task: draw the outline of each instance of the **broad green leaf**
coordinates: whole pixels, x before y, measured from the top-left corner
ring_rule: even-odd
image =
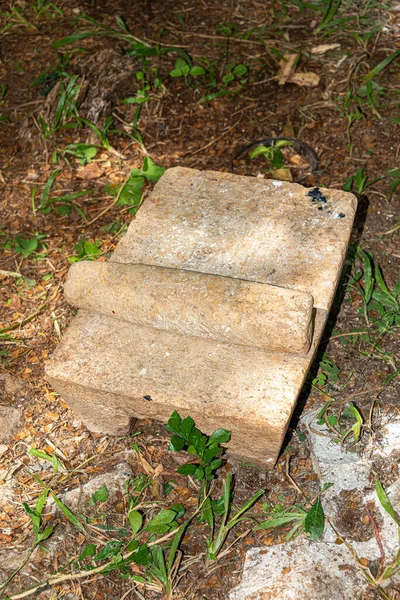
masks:
[[[222,463],[222,459],[220,458],[213,460],[209,465],[212,470],[215,470],[220,467]]]
[[[141,544],[137,550],[133,555],[129,557],[129,561],[131,561],[137,564],[142,565],[146,565],[150,563],[151,557],[150,551],[147,545],[145,544]]]
[[[175,410],[172,414],[167,424],[167,427],[168,431],[178,433],[180,432],[180,427],[182,420],[178,412]]]
[[[176,518],[176,512],[172,510],[167,509],[163,509],[147,524],[146,529],[151,531],[154,526],[169,524]]]
[[[198,455],[202,457],[207,444],[208,439],[207,436],[203,435],[201,435],[198,440],[196,446],[196,448]]]
[[[203,457],[204,463],[208,463],[216,456],[221,452],[221,447],[220,449],[219,445],[215,444],[208,447],[205,451]]]
[[[350,403],[349,403],[347,407],[347,411],[356,419],[356,423],[351,427],[352,432],[353,430],[354,442],[355,442],[359,439],[361,432],[361,427],[363,423],[363,419],[362,415],[358,409],[354,404]]]
[[[94,505],[95,507],[97,503],[103,503],[107,501],[109,497],[109,493],[108,488],[104,485],[102,485],[98,490],[94,492],[89,501],[89,506],[93,507]]]
[[[128,180],[127,179],[118,193],[118,199],[117,206],[121,206],[126,205],[135,207],[139,207],[141,201],[143,188],[145,181],[144,177],[140,176],[131,176]]]
[[[195,76],[195,77],[204,75],[206,73],[205,69],[199,66],[195,66],[190,69],[190,75]]]
[[[242,77],[248,73],[248,68],[246,65],[242,64],[239,64],[235,66],[233,70],[234,75],[238,77]]]
[[[92,557],[96,555],[96,548],[95,544],[87,544],[84,549],[83,551],[78,558],[78,562],[82,561],[84,558],[88,557]]]
[[[196,453],[198,453],[198,445],[199,441],[202,437],[202,433],[201,432],[198,428],[194,427],[191,432],[189,436],[189,439],[192,446],[196,449]]]
[[[315,541],[320,538],[323,533],[324,529],[324,513],[319,496],[312,506],[305,519],[304,524],[305,531],[308,533],[312,541]]]
[[[182,435],[183,435],[187,438],[189,437],[192,430],[194,426],[194,420],[189,416],[188,416],[182,421],[180,429]]]
[[[140,543],[136,540],[131,540],[126,548],[127,551],[134,551],[138,548],[139,544]]]
[[[175,435],[174,434],[171,438],[168,450],[178,452],[182,450],[185,445],[185,441],[182,437]]]
[[[197,465],[193,464],[183,464],[185,465],[181,465],[177,470],[178,473],[182,475],[194,475],[195,472],[197,468]]]
[[[123,546],[122,542],[115,541],[111,541],[106,544],[96,555],[94,558],[95,561],[100,561],[114,556],[120,551]]]
[[[198,466],[195,471],[194,475],[199,481],[203,480],[205,475],[204,470],[202,466]]]
[[[142,515],[136,510],[131,510],[128,515],[129,522],[134,533],[136,534],[140,530],[142,525],[143,519]]]
[[[54,528],[54,525],[50,525],[41,532],[39,532],[36,538],[36,543],[39,543],[49,538],[53,532]]]
[[[166,169],[158,165],[154,164],[150,157],[147,156],[144,158],[142,172],[146,179],[150,181],[157,182],[161,177],[164,173]]]
[[[60,205],[56,207],[56,209],[57,213],[61,216],[68,216],[71,214],[72,210],[72,209],[71,205],[65,205]],[[45,214],[47,214],[51,211],[47,211],[49,212]]]
[[[184,74],[182,70],[178,69],[174,69],[170,72],[170,76],[175,78],[176,77],[180,77]]]
[[[207,445],[209,446],[214,443],[225,443],[229,441],[231,436],[231,432],[227,430],[223,429],[217,429],[217,430],[213,432],[209,438]]]
[[[15,250],[20,253],[26,258],[38,248],[39,243],[37,238],[24,238],[17,236],[15,240],[16,242]]]
[[[175,63],[175,68],[179,70],[184,71],[185,68],[189,68],[189,66],[186,62],[186,61],[180,58],[178,58]]]
[[[259,145],[261,146],[257,146],[254,150],[252,150],[250,154],[250,158],[255,158],[261,155],[263,156],[265,155],[269,156],[271,148],[269,146],[268,148],[262,145]]]

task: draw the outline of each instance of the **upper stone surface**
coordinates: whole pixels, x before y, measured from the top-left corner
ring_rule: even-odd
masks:
[[[184,269],[267,283],[310,293],[314,298],[314,307],[329,309],[344,258],[357,204],[356,199],[352,194],[338,190],[310,189],[291,183],[240,176],[232,174],[176,167],[167,170],[148,198],[110,260],[122,263],[138,263]]]

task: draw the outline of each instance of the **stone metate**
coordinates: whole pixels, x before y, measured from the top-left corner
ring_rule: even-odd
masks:
[[[321,338],[345,258],[356,207],[356,197],[343,191],[305,187],[289,183],[178,167],[167,170],[141,208],[108,263],[74,265],[66,285],[67,297],[81,308],[46,368],[48,380],[92,431],[113,434],[127,433],[130,417],[149,417],[166,422],[175,408],[184,417],[189,414],[207,434],[219,426],[233,431],[229,449],[235,454],[270,468],[276,462],[294,406]]]

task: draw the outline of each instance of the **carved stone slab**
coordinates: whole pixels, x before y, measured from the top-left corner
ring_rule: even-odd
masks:
[[[140,210],[106,267],[80,266],[72,272],[67,287],[71,300],[85,308],[75,317],[47,368],[48,380],[93,431],[115,434],[127,432],[129,417],[149,417],[166,421],[175,408],[183,416],[190,414],[200,428],[209,433],[219,426],[232,430],[231,452],[271,468],[279,453],[292,412],[321,337],[343,264],[356,208],[356,199],[350,194],[336,190],[307,189],[295,184],[176,167],[166,172]],[[199,336],[197,331],[185,329],[185,319],[204,298],[205,320],[221,326],[225,307],[228,323],[230,306],[240,310],[240,288],[248,281],[271,285],[304,293],[300,297],[314,300],[311,347],[308,351],[283,345],[284,332],[276,328],[275,350],[260,348],[260,336],[242,333],[246,339],[219,335]],[[187,277],[181,270],[195,272],[187,278],[193,287],[192,305],[175,287],[175,298],[170,306],[160,293],[163,285],[175,286],[167,274],[171,268],[178,279]],[[138,290],[132,291],[137,303],[122,302],[133,280],[140,287],[139,273],[150,273],[143,265],[162,268],[159,280],[152,270],[153,283],[142,280],[143,290],[148,290],[148,304]],[[224,285],[208,288],[200,274],[220,275]],[[174,302],[182,317],[171,327],[167,319],[173,320],[169,312]],[[227,277],[234,279],[231,289],[238,295],[229,299],[226,293]],[[163,316],[167,326],[157,329],[154,322]],[[143,319],[136,318],[138,301]],[[118,280],[118,273],[128,273],[127,278]],[[85,288],[84,271],[88,274]],[[213,305],[217,316],[213,321]]]

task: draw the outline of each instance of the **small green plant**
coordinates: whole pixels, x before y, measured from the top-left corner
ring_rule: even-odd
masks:
[[[147,181],[155,182],[159,180],[166,168],[156,165],[147,155],[144,159],[142,169],[133,168],[130,175],[124,182],[117,185],[106,186],[104,191],[115,197],[114,205],[119,206],[130,206],[129,213],[134,214],[138,211],[141,203],[142,195],[144,186]]]
[[[100,231],[107,232],[108,232],[114,235],[114,236],[125,235],[126,232],[128,228],[128,226],[119,219],[116,219],[118,220],[112,222],[107,225],[100,227]]]
[[[53,119],[49,120],[43,115],[38,116],[38,120],[43,137],[47,139],[62,128],[78,128],[80,124],[78,105],[78,99],[82,83],[79,79],[79,75],[73,75],[64,79],[59,82],[60,88],[59,87],[58,99],[55,114]]]
[[[0,15],[6,20],[6,24],[1,31],[1,33],[5,33],[12,28],[18,26],[23,26],[35,31],[38,28],[25,17],[24,12],[22,8],[16,4],[15,4],[10,7],[10,12],[4,12],[0,13]]]
[[[379,332],[381,338],[389,332],[394,330],[400,326],[400,275],[391,292],[384,279],[380,268],[371,255],[357,247],[357,257],[362,266],[358,267],[354,275],[349,281],[349,285],[355,287],[362,297],[363,302],[363,306],[361,310],[365,318],[368,327],[372,327],[372,331]]]
[[[101,242],[98,241],[95,243],[90,242],[88,239],[84,238],[79,240],[75,246],[75,250],[78,256],[69,257],[68,260],[72,263],[77,262],[83,260],[94,260],[102,253],[100,248]]]
[[[193,460],[178,468],[178,473],[195,477],[200,483],[198,503],[201,510],[201,518],[208,524],[210,532],[208,537],[206,555],[209,560],[218,560],[224,544],[229,533],[239,523],[250,518],[245,515],[264,493],[262,489],[252,496],[246,504],[231,515],[233,508],[233,487],[230,474],[226,474],[222,498],[217,502],[213,502],[210,496],[210,485],[222,463],[220,455],[222,451],[220,444],[228,442],[230,438],[230,432],[224,429],[217,429],[209,437],[201,433],[190,416],[183,419],[175,410],[167,424],[167,428],[172,434],[169,449],[173,451],[186,450]],[[216,516],[220,518],[216,523]]]
[[[36,0],[36,2],[32,7],[35,14],[36,20],[40,19],[43,16],[54,19],[58,17],[63,17],[64,15],[63,11],[54,3],[48,0]]]
[[[83,219],[87,219],[85,213],[76,201],[78,198],[89,195],[93,192],[90,190],[82,190],[78,192],[56,196],[51,196],[50,193],[53,185],[57,177],[62,170],[63,169],[56,169],[50,176],[47,181],[40,197],[38,205],[36,206],[37,187],[35,186],[32,190],[31,197],[32,207],[34,214],[38,209],[45,215],[50,213],[53,207],[54,207],[59,215],[70,215],[73,207]]]
[[[152,86],[146,75],[144,71],[140,70],[141,71],[137,71],[135,75],[137,80],[140,82],[141,86],[139,90],[137,91],[135,96],[131,96],[126,98],[121,101],[122,104],[138,104],[140,105],[145,103],[151,101],[152,97],[151,94]],[[161,81],[158,77],[156,85],[161,88]],[[157,73],[158,71],[156,68],[155,70]]]
[[[92,160],[96,157],[98,150],[97,146],[78,142],[70,144],[64,149],[63,154],[72,156],[83,166],[92,162]]]
[[[363,168],[359,168],[354,175],[349,176],[346,180],[343,188],[345,191],[350,192],[355,188],[355,192],[359,197],[364,193],[366,189],[378,181],[384,178],[378,177],[368,180],[368,177]]]
[[[316,377],[312,379],[312,386],[317,389],[324,388],[324,392],[337,389],[338,385],[340,382],[340,370],[328,356],[326,353],[324,353],[319,364],[319,368]]]
[[[33,237],[25,238],[21,236],[17,236],[14,241],[14,250],[18,253],[22,254],[23,258],[29,258],[37,253],[43,246],[41,241],[47,236],[44,234],[37,234]]]
[[[206,555],[209,560],[218,560],[223,547],[229,532],[241,522],[249,520],[251,517],[245,515],[248,511],[259,499],[265,493],[262,489],[257,492],[239,509],[232,515],[233,503],[233,490],[231,476],[228,472],[225,478],[223,490],[223,510],[220,519],[219,525],[216,524],[214,508],[209,497],[204,498],[203,515],[210,529],[209,539],[207,541],[207,548]]]
[[[321,537],[324,531],[325,518],[321,502],[321,495],[334,484],[326,483],[313,502],[309,502],[310,507],[308,510],[302,505],[297,504],[287,507],[281,504],[273,505],[266,503],[263,504],[263,513],[260,518],[267,517],[267,520],[261,522],[253,529],[258,530],[264,530],[273,529],[290,525],[294,525],[284,538],[288,541],[294,539],[304,532],[308,534],[311,540],[315,541]]]
[[[247,81],[246,77],[249,73],[249,69],[246,65],[242,64],[237,64],[234,60],[226,65],[225,74],[222,78],[222,82],[225,86],[229,84],[238,79],[243,86]]]
[[[396,168],[394,169],[389,169],[387,173],[387,177],[391,179],[392,179],[389,190],[389,194],[388,198],[390,202],[391,201],[395,192],[397,188],[400,184],[400,168]]]
[[[43,511],[46,504],[49,491],[49,489],[46,489],[40,494],[33,509],[27,503],[23,503],[24,510],[29,517],[31,521],[34,539],[30,548],[27,553],[27,554],[22,563],[7,579],[4,583],[0,584],[0,592],[4,591],[12,580],[23,568],[28,561],[33,552],[38,546],[52,535],[54,529],[54,525],[50,525],[46,527],[43,527]]]
[[[396,358],[381,346],[382,341],[386,336],[397,332],[400,326],[400,275],[390,291],[384,279],[380,268],[371,255],[364,251],[360,247],[356,247],[354,255],[356,262],[355,273],[350,277],[348,285],[350,290],[355,290],[361,299],[362,305],[357,312],[363,315],[366,323],[365,327],[356,329],[345,334],[335,333],[342,345],[361,341],[369,346],[369,350],[361,352],[366,356],[385,361],[395,371],[383,382],[386,384],[393,380],[400,372],[396,364]]]
[[[224,429],[218,429],[209,437],[201,433],[199,429],[195,427],[193,419],[189,416],[184,419],[182,419],[176,410],[170,417],[166,429],[173,434],[170,441],[169,450],[177,452],[182,450],[186,450],[190,456],[196,457],[196,459],[178,468],[178,473],[185,475],[193,475],[198,481],[202,483],[202,492],[200,496],[201,501],[206,496],[209,488],[208,482],[212,481],[215,476],[215,471],[222,465],[222,459],[217,457],[223,452],[220,444],[228,442],[230,438],[230,432]]]
[[[197,65],[191,66],[191,64],[187,61],[182,58],[178,58],[175,63],[175,67],[170,73],[170,77],[189,77],[187,76],[198,77],[206,74],[206,70],[202,67]]]
[[[375,486],[376,494],[382,507],[398,527],[398,533],[399,543],[398,548],[393,558],[388,563],[377,526],[374,526],[377,543],[379,547],[381,556],[377,562],[377,568],[372,569],[364,564],[366,563],[358,556],[357,552],[350,543],[343,538],[341,538],[352,555],[371,587],[378,591],[381,597],[387,600],[391,600],[391,598],[385,591],[382,586],[386,585],[390,580],[400,572],[400,516],[393,506],[381,482],[377,478]]]
[[[317,424],[321,426],[325,424],[334,436],[334,441],[344,443],[348,437],[352,435],[353,444],[357,443],[360,439],[364,428],[364,418],[360,410],[351,401],[343,408],[341,404],[330,399],[319,412],[316,418]]]
[[[281,148],[288,147],[292,147],[293,143],[289,141],[285,140],[279,140],[269,146],[260,145],[256,147],[250,154],[250,158],[253,159],[261,156],[265,158],[269,165],[265,170],[266,174],[274,170],[282,169],[284,166],[284,158],[282,153]]]
[[[97,136],[99,140],[99,147],[112,154],[121,158],[123,156],[111,146],[108,135],[114,130],[111,129],[113,125],[114,119],[113,115],[109,115],[105,120],[104,125],[102,130],[96,125],[84,118],[79,119],[79,125],[85,125],[91,129]]]

